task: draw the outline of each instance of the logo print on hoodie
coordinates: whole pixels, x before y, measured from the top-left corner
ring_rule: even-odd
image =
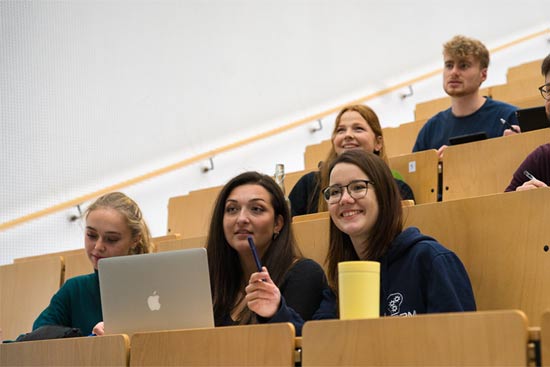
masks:
[[[392,316],[399,315],[400,311],[400,308],[403,301],[403,295],[400,293],[391,293],[387,298],[388,303],[387,308],[388,313]]]

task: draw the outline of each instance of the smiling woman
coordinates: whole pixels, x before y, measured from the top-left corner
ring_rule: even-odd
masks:
[[[293,216],[314,213],[318,211],[326,211],[327,207],[325,202],[319,194],[322,188],[328,184],[328,166],[332,160],[346,151],[351,150],[359,150],[373,153],[379,156],[388,164],[388,159],[386,155],[382,130],[378,117],[370,107],[363,105],[351,105],[342,109],[337,116],[331,139],[332,147],[325,160],[321,165],[319,172],[311,172],[301,177],[292,190],[289,196]],[[402,200],[414,200],[414,195],[411,188],[402,180],[395,178],[401,194]]]
[[[420,233],[417,228],[411,227],[403,230],[401,202],[398,190],[388,166],[375,154],[357,150],[351,150],[340,155],[329,166],[330,184],[323,192],[328,205],[331,220],[329,253],[327,257],[329,285],[337,295],[338,290],[338,263],[344,261],[367,260],[380,262],[380,306],[380,316],[408,316],[423,313],[466,311],[472,311],[476,309],[472,288],[466,270],[458,257],[435,240]],[[400,301],[396,307],[396,299]]]
[[[86,252],[94,268],[94,273],[68,279],[61,288],[52,298],[49,305],[39,316],[33,324],[33,330],[45,325],[58,325],[81,329],[82,335],[87,335],[93,332],[99,335],[103,334],[102,314],[97,267],[99,259],[111,257],[153,252],[153,246],[147,225],[138,206],[131,198],[120,192],[113,192],[98,198],[87,210],[85,214],[86,225],[85,240],[85,246]]]
[[[215,322],[216,326],[277,322],[292,322],[299,336],[304,322],[313,318],[323,299],[325,293],[330,294],[322,267],[313,261],[302,257],[296,245],[292,232],[290,215],[283,192],[271,177],[254,172],[245,172],[232,179],[223,187],[216,201],[208,235],[207,246]],[[258,271],[248,238],[256,245],[260,261],[263,265],[262,271]]]

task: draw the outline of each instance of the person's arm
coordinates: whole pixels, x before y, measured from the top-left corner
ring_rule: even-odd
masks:
[[[47,306],[33,323],[33,330],[46,325],[58,325],[71,327],[72,325],[70,313],[70,296],[67,284],[65,284],[52,298],[49,305]]]
[[[308,320],[305,319],[292,308],[287,305],[284,297],[281,297],[281,303],[279,309],[272,318],[266,318],[258,317],[258,322],[263,323],[290,322],[294,325],[297,336],[301,336],[304,323]],[[314,313],[309,320],[313,320],[334,319],[338,318],[337,314],[336,297],[330,288],[328,286],[321,292],[321,300],[318,308]]]
[[[427,276],[427,280],[428,284],[427,288],[426,313],[446,312],[475,311],[476,308],[474,296],[470,281],[467,272],[459,258],[452,251],[447,253],[439,254],[433,259],[431,271]]]
[[[546,184],[539,180],[531,180],[526,177],[523,172],[527,171],[534,175],[537,178],[539,167],[547,165],[550,160],[548,146],[543,145],[538,147],[525,158],[513,175],[511,182],[505,190],[505,192],[526,190],[538,187],[546,186]]]
[[[336,305],[335,298],[330,296],[332,293],[328,287],[324,273],[321,267],[312,260],[307,259],[297,262],[290,271],[281,288],[281,294],[279,306],[274,314],[265,316],[267,315],[258,314],[259,323],[284,322],[290,322],[294,324],[297,335],[301,335],[301,329],[305,321],[313,319],[336,318]]]

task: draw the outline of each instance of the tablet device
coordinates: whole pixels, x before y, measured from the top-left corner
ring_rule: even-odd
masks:
[[[520,109],[516,111],[516,115],[522,132],[532,131],[544,128],[550,127],[550,123],[547,118],[545,111],[545,107],[544,106],[540,107],[536,107],[530,108]]]
[[[449,138],[449,144],[451,145],[455,145],[473,142],[487,139],[487,134],[484,132],[477,132],[475,133],[462,135]]]

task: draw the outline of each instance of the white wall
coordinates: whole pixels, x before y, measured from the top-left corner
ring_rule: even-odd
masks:
[[[269,0],[103,1],[0,1],[0,173],[0,224],[19,217],[296,120],[396,84],[441,66],[441,44],[458,32],[481,39],[490,48],[549,27],[545,11],[546,0],[502,1],[497,5],[467,0],[451,10],[437,1],[371,1]],[[168,198],[199,188],[220,185],[236,174],[251,169],[273,174],[275,163],[284,162],[288,172],[302,169],[304,146],[329,138],[334,116],[325,117],[323,131],[311,135],[308,126],[214,157],[215,171],[202,174],[199,163],[124,190],[140,204],[155,236],[165,234]],[[82,247],[81,223],[67,221],[74,208],[0,232],[0,264],[11,262],[12,258]],[[416,95],[403,101],[398,92],[367,102],[378,112],[384,127],[412,121],[415,103],[442,95],[440,77],[413,86]],[[504,83],[507,67],[542,57],[550,52],[547,35],[493,55],[487,85]]]

